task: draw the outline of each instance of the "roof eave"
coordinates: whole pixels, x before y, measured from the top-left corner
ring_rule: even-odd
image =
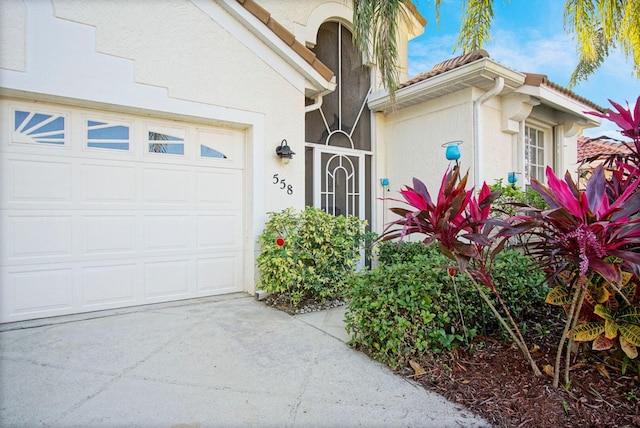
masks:
[[[442,73],[399,89],[396,93],[396,103],[394,107],[386,89],[369,95],[368,106],[372,111],[381,112],[389,112],[395,108],[400,109],[456,92],[462,89],[470,87],[478,87],[489,90],[497,77],[503,77],[505,81],[504,93],[510,92],[521,86],[525,80],[525,75],[516,71],[503,66],[489,58],[484,58]]]
[[[597,117],[588,114],[585,112],[597,112],[599,111],[571,97],[565,95],[542,84],[540,86],[530,85],[524,85],[517,89],[515,92],[532,96],[540,100],[541,104],[554,108],[556,110],[564,112],[576,117],[584,123],[584,128],[595,127],[601,125],[601,119]]]
[[[244,6],[236,1],[223,1],[217,3],[223,8],[253,34],[270,48],[289,65],[304,77],[306,82],[305,93],[306,97],[311,97],[332,92],[336,89],[335,76],[328,80],[308,62],[302,58],[301,53],[296,51],[296,46],[291,46],[286,43],[263,22],[246,9]],[[200,7],[206,12],[206,8]]]

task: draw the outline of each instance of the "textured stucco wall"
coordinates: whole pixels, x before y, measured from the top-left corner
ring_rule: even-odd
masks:
[[[275,146],[285,137],[295,152],[303,153],[304,129],[304,79],[276,56],[271,63],[267,63],[269,48],[240,26],[230,27],[234,20],[220,7],[218,16],[211,17],[190,1],[159,0],[127,1],[53,0],[55,31],[12,19],[25,4],[12,0],[16,7],[10,7],[10,12],[2,13],[2,29],[11,21],[12,40],[49,38],[49,42],[64,48],[65,54],[35,52],[37,47],[11,41],[12,64],[2,63],[2,69],[15,68],[21,56],[58,56],[67,72],[57,82],[56,95],[78,98],[78,86],[85,83],[95,87],[81,93],[80,98],[93,102],[93,92],[107,92],[122,105],[134,104],[134,95],[122,90],[127,84],[144,85],[151,89],[163,89],[169,98],[263,115],[264,177],[254,177],[253,185],[261,186],[265,197],[265,211],[291,206],[303,207],[304,163],[300,157],[284,167],[275,155]],[[33,62],[26,67],[27,87],[31,81],[34,93],[41,90],[37,82],[47,78],[46,70],[37,69]],[[271,176],[276,173],[286,176],[294,188],[293,196],[281,191],[271,184]],[[123,63],[131,63],[133,70],[125,83],[120,69]],[[92,68],[88,58],[98,58],[100,66]],[[70,39],[80,42],[68,48]]]
[[[462,156],[461,161],[462,170],[472,169],[471,160],[473,156],[471,115],[472,117],[471,90],[464,90],[441,98],[397,111],[386,115],[386,124],[384,130],[384,140],[386,161],[385,165],[386,173],[390,180],[390,196],[395,197],[398,191],[406,185],[411,185],[413,177],[417,177],[435,192],[439,187],[441,178],[449,163],[445,157],[445,149],[442,144],[452,140],[460,140],[464,142],[460,147]]]
[[[26,10],[25,6],[22,0],[4,0],[0,2],[0,68],[9,69],[19,71],[24,71],[26,66],[25,40]]]

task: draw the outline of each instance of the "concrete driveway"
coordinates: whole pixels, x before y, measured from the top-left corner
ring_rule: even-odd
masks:
[[[125,426],[156,427],[256,426],[325,426],[329,427],[372,426],[435,427],[488,426],[483,420],[412,383],[393,374],[389,369],[346,345],[342,322],[344,308],[292,317],[243,295],[233,295],[123,310],[0,325],[0,427],[68,426],[99,427]]]

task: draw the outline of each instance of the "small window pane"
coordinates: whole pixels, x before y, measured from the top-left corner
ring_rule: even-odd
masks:
[[[87,123],[87,147],[114,150],[128,151],[130,146],[129,134],[130,132],[129,126],[107,122],[88,120]]]
[[[153,131],[148,131],[148,152],[152,153],[156,153],[180,155],[184,155],[184,138],[172,134]]]
[[[210,158],[222,158],[226,159],[228,157],[227,156],[220,152],[207,146],[203,145],[201,145],[201,157]]]
[[[61,115],[39,113],[27,111],[16,110],[14,113],[14,142],[62,145],[65,145],[65,118]]]

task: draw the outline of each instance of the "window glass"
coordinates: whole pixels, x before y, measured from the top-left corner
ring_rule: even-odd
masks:
[[[129,138],[130,130],[129,126],[111,123],[107,121],[87,120],[87,147],[114,150],[121,150],[128,151],[130,146],[130,142]]]
[[[23,143],[49,144],[56,145],[65,145],[65,117],[62,115],[41,113],[30,111],[16,110],[14,113],[14,142]]]
[[[200,152],[201,157],[206,158],[221,158],[226,159],[227,157],[226,155],[214,149],[203,144],[202,143],[200,147],[201,149],[201,154]]]
[[[534,178],[541,182],[544,182],[545,172],[545,132],[530,126],[525,126],[525,140],[524,144],[525,162],[525,176],[528,181]]]
[[[158,130],[148,130],[148,153],[156,153],[178,155],[184,155],[184,133],[177,130],[174,132],[162,132]]]

